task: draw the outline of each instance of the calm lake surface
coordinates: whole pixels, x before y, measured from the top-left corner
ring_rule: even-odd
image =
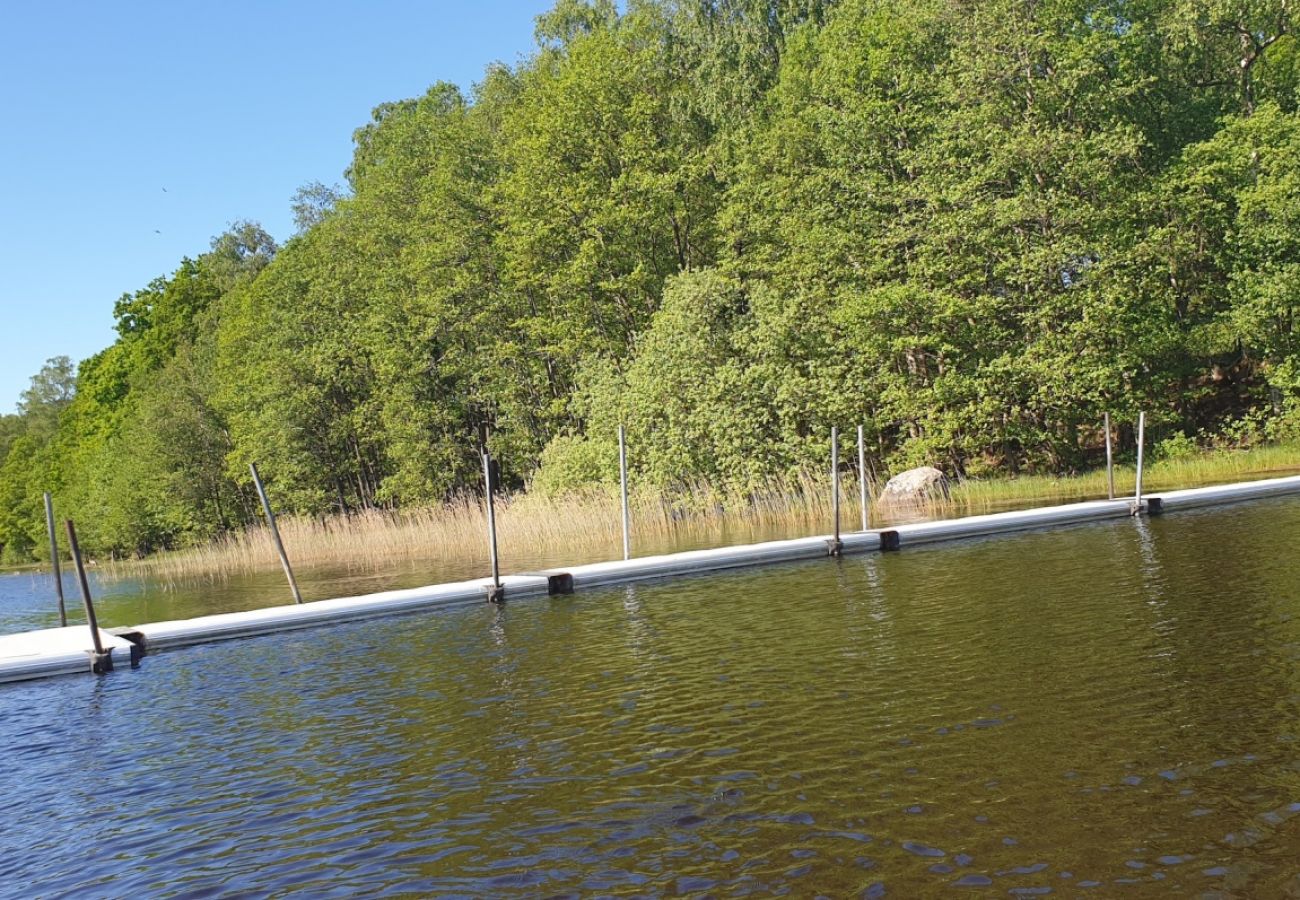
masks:
[[[871,555],[451,610],[149,655],[138,670],[0,686],[0,787],[8,806],[0,831],[0,894],[7,896],[259,896],[298,891],[315,896],[946,896],[956,894],[1157,897],[1285,897],[1300,889],[1300,501],[1280,500]],[[266,605],[279,580],[216,587],[206,601],[119,583],[103,604],[134,621],[173,617],[187,604]],[[0,631],[48,623],[49,578],[0,575]],[[338,595],[388,586],[338,585]]]

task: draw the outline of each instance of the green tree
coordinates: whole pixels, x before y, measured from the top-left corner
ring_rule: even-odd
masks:
[[[48,360],[39,372],[31,378],[30,385],[20,396],[17,413],[23,422],[23,430],[27,433],[45,439],[51,437],[57,428],[59,416],[72,400],[76,391],[76,380],[75,367],[68,356],[57,356]]]

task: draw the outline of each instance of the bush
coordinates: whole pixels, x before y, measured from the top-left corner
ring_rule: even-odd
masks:
[[[549,442],[542,452],[539,466],[527,489],[545,496],[554,496],[613,479],[618,477],[617,443],[610,441],[595,440],[579,435],[558,435]]]
[[[1201,452],[1195,440],[1180,431],[1156,445],[1154,455],[1156,459],[1165,460],[1185,459],[1196,456]]]

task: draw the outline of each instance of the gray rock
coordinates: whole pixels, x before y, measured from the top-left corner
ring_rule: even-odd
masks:
[[[949,497],[948,479],[940,469],[928,466],[922,466],[895,475],[886,484],[880,495],[879,500],[882,504],[923,502],[932,498]]]

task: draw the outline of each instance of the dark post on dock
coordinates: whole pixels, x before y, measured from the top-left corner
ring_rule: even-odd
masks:
[[[87,651],[91,659],[91,669],[96,674],[103,674],[113,670],[111,651],[106,651],[103,645],[92,601],[88,582],[78,544],[74,523],[69,519],[65,523],[72,558],[77,574],[86,614],[92,637],[93,650]]]
[[[268,523],[271,530],[273,540],[289,583],[295,602],[300,605],[303,601],[298,586],[280,536],[276,519],[255,463],[250,461],[250,470]]]
[[[52,572],[57,596],[61,627],[67,627],[67,621],[65,600],[61,576],[51,495],[47,490],[44,494],[44,503],[50,547]]]
[[[486,510],[492,578],[492,584],[485,587],[486,598],[489,602],[498,603],[505,599],[505,591],[500,581],[496,526],[494,508],[494,495],[490,453],[485,442],[481,452],[483,464]]]

